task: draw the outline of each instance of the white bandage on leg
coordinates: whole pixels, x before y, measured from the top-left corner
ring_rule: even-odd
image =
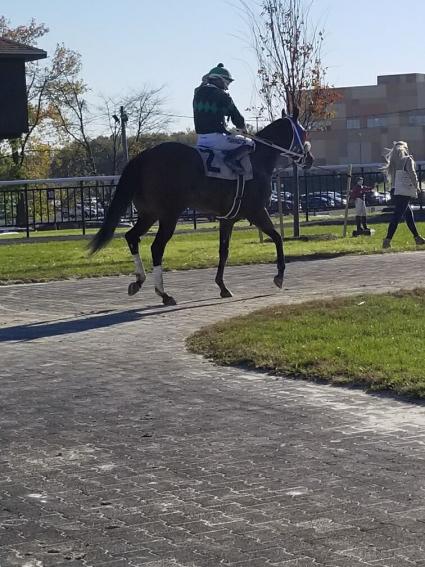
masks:
[[[143,263],[139,254],[133,254],[133,258],[135,266],[135,273],[138,281],[142,282],[143,283],[146,279],[146,274]]]
[[[163,278],[163,273],[162,266],[160,265],[158,266],[154,266],[153,268],[154,282],[155,287],[159,292],[164,293]]]

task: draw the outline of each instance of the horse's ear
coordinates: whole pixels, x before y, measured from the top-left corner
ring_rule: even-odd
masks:
[[[282,109],[281,117],[284,118],[288,115],[287,114],[285,108]]]
[[[298,106],[294,105],[293,113],[293,117],[294,121],[297,121],[299,116],[299,110]]]

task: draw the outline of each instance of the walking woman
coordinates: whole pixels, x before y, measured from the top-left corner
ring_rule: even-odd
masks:
[[[416,198],[418,194],[418,180],[415,169],[415,163],[413,157],[409,154],[407,142],[402,141],[393,142],[393,146],[385,157],[387,163],[384,168],[391,183],[391,192],[393,196],[394,210],[393,216],[388,227],[387,235],[383,242],[383,248],[390,248],[392,239],[400,221],[404,218],[408,227],[414,238],[417,245],[425,245],[425,239],[420,236],[416,227],[412,210],[410,204],[412,199]]]

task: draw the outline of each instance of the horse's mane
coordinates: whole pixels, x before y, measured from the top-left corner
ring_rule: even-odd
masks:
[[[256,136],[266,139],[276,130],[276,128],[281,126],[284,119],[280,118],[279,118],[266,126],[262,129],[257,132]]]

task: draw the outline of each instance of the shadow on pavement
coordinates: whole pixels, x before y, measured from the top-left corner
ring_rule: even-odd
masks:
[[[23,324],[0,329],[0,343],[14,341],[29,341],[38,339],[78,333],[104,328],[110,327],[140,320],[150,316],[154,316],[160,314],[199,309],[216,305],[222,305],[224,301],[234,303],[250,300],[265,298],[276,294],[266,294],[227,300],[215,299],[209,298],[201,300],[183,302],[178,305],[173,307],[155,306],[151,306],[123,311],[115,311],[100,315],[88,316],[79,319],[74,318],[70,320]]]

